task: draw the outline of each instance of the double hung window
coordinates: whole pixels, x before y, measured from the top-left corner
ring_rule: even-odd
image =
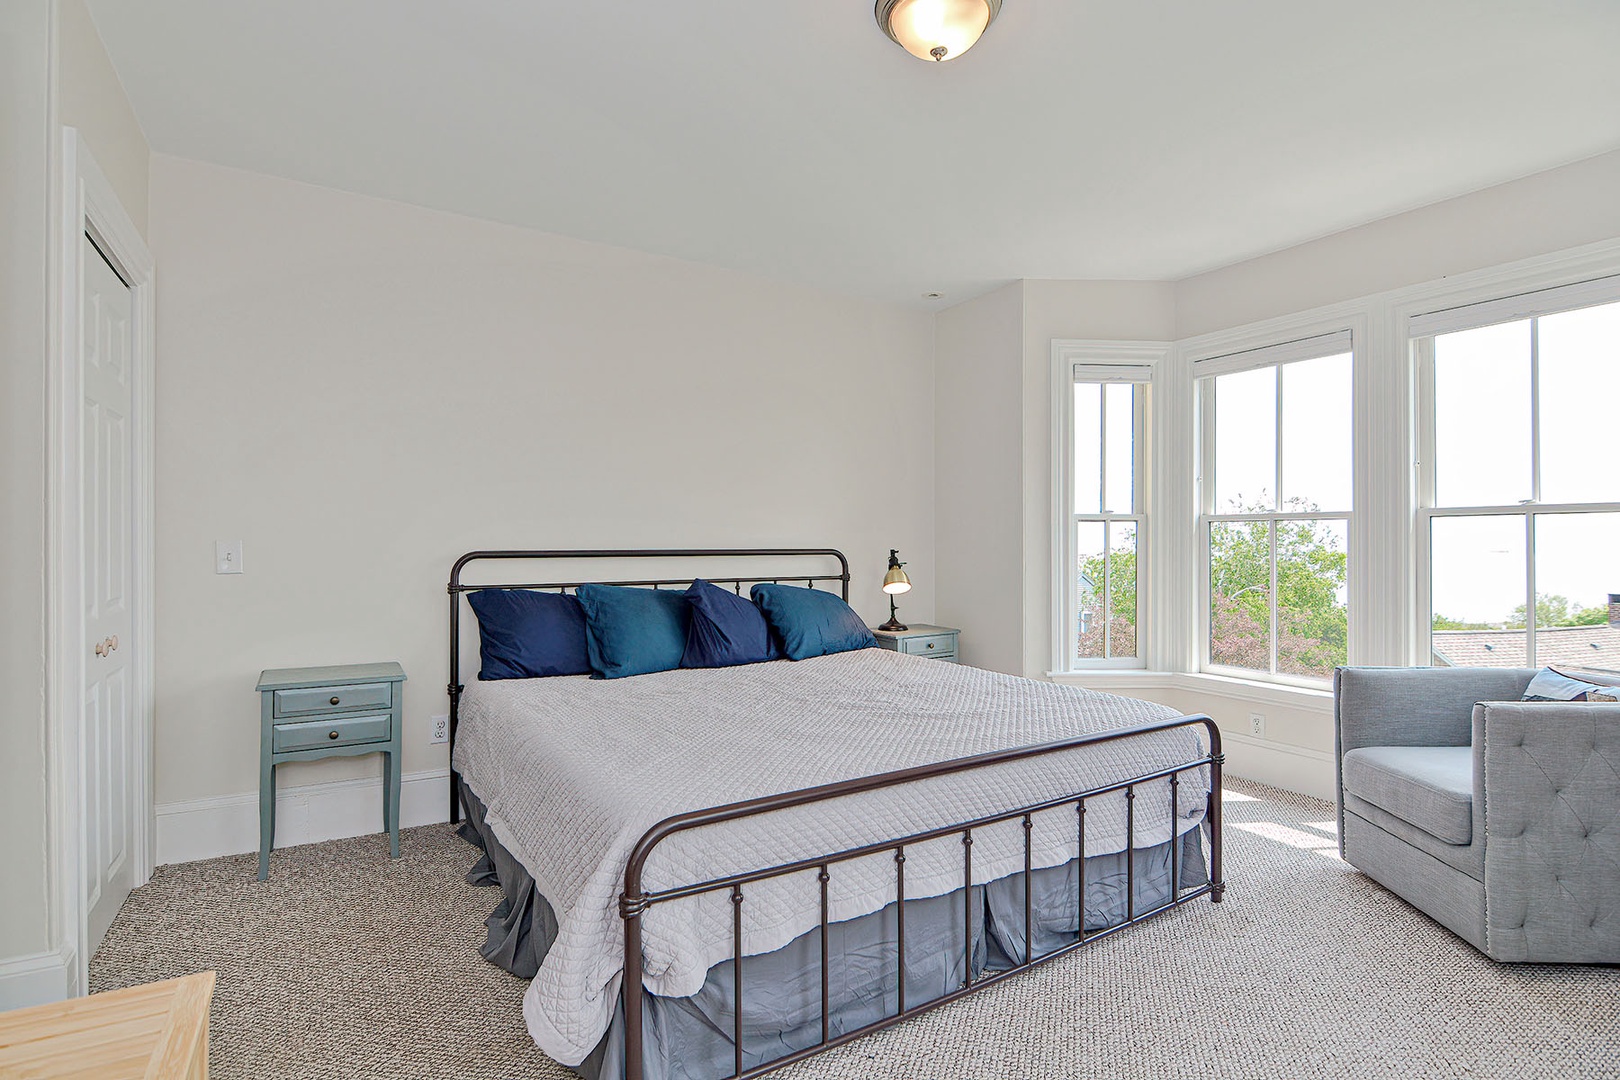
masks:
[[[1206,360],[1196,364],[1202,422],[1201,529],[1204,608],[1203,668],[1288,681],[1329,679],[1335,666],[1346,662],[1348,631],[1349,528],[1353,503],[1352,448],[1352,353],[1349,331]]]
[[[1421,606],[1426,606],[1431,662],[1438,665],[1535,666],[1555,665],[1620,670],[1620,629],[1611,624],[1611,594],[1620,594],[1620,477],[1607,416],[1620,400],[1620,279],[1612,278],[1417,316],[1410,324],[1421,395],[1419,434],[1420,548]]]
[[[1069,667],[1134,667],[1142,665],[1141,591],[1146,495],[1144,488],[1151,368],[1146,365],[1074,365],[1070,405],[1066,546],[1063,617]]]

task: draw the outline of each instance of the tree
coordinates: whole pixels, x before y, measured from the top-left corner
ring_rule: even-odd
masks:
[[[1347,554],[1330,523],[1314,521],[1277,522],[1277,669],[1290,675],[1325,676],[1346,660],[1348,629],[1344,592],[1347,581]],[[1271,521],[1214,523],[1210,530],[1211,658],[1215,663],[1261,671],[1270,669]],[[1135,549],[1130,548],[1080,557],[1077,568],[1082,580],[1077,656],[1102,657],[1105,618],[1114,656],[1136,655],[1137,573]],[[1112,597],[1111,611],[1104,611],[1104,558]],[[1295,500],[1286,509],[1312,513],[1314,505]],[[1270,507],[1254,506],[1238,512],[1264,512]]]
[[[1347,554],[1330,523],[1315,520],[1222,522],[1210,526],[1209,553],[1211,617],[1210,658],[1215,663],[1260,670],[1270,670],[1271,549],[1273,528],[1276,533],[1276,645],[1278,670],[1292,675],[1326,676],[1347,659],[1348,622],[1344,594],[1347,582]],[[1314,512],[1315,505],[1291,499],[1285,509],[1297,512]],[[1265,512],[1266,506],[1242,507],[1239,512]]]
[[[1107,620],[1108,653],[1115,657],[1133,657],[1137,655],[1136,632],[1137,608],[1137,557],[1134,545],[1129,548],[1115,548],[1107,552],[1081,557],[1078,562],[1080,581],[1080,617],[1076,655],[1081,658],[1100,658],[1105,656],[1105,620]],[[1104,611],[1105,561],[1107,587],[1112,596],[1112,612]]]
[[[1538,628],[1600,625],[1608,622],[1608,613],[1605,605],[1588,608],[1577,604],[1572,608],[1569,599],[1562,595],[1538,593],[1536,601],[1536,621]],[[1507,629],[1526,629],[1526,604],[1518,604],[1506,624]]]

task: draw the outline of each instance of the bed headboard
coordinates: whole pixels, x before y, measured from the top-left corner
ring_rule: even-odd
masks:
[[[449,595],[449,747],[453,756],[459,716],[459,699],[464,688],[460,675],[462,594],[482,589],[516,589],[567,592],[587,583],[658,588],[687,586],[700,575],[717,584],[731,584],[739,594],[743,586],[761,583],[804,583],[812,588],[821,582],[839,581],[842,598],[848,602],[850,575],[848,559],[837,549],[747,548],[738,549],[617,549],[559,550],[488,550],[468,552],[454,562],[447,587]],[[711,565],[728,565],[728,570],[709,576],[702,574],[671,577],[634,576],[626,577],[590,577],[579,580],[536,580],[463,583],[463,571],[474,562],[535,564],[541,566],[592,560],[620,563],[699,563],[708,559]],[[452,766],[450,774],[450,822],[460,820],[459,777]],[[741,563],[760,570],[739,576],[729,568]],[[816,571],[817,560],[826,570],[828,560],[836,560],[838,573]],[[543,572],[524,577],[544,577]],[[773,560],[769,565],[755,560]]]

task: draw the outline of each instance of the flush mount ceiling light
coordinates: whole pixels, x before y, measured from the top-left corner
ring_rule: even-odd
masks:
[[[999,12],[1002,0],[876,0],[875,13],[878,24],[889,37],[911,54],[923,60],[941,61],[957,57],[972,47]]]

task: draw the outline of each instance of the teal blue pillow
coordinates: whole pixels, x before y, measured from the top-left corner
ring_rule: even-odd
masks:
[[[756,583],[751,590],[751,596],[765,614],[766,618],[782,643],[784,654],[792,661],[875,646],[875,637],[849,605],[833,593],[806,587]]]
[[[582,584],[576,594],[585,614],[587,650],[592,671],[601,678],[618,678],[679,668],[688,636],[689,608],[683,591]]]

